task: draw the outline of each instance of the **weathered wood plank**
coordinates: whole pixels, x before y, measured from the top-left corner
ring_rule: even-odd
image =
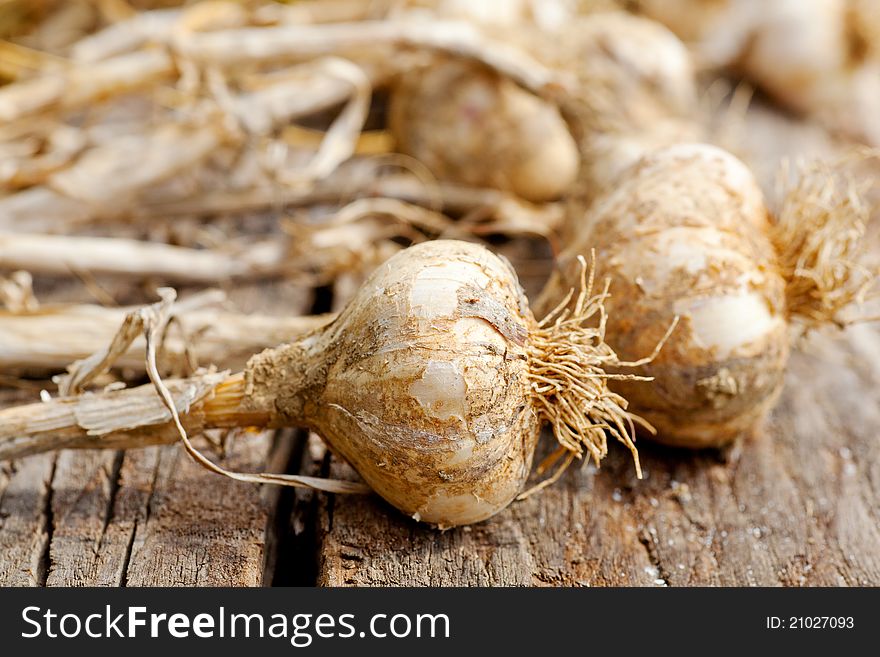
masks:
[[[46,580],[46,559],[51,521],[51,482],[56,459],[55,454],[47,454],[19,462],[0,463],[0,586],[39,586]],[[36,392],[24,389],[0,389],[0,405],[31,402]]]
[[[45,454],[16,463],[5,464],[0,472],[0,560],[0,586],[40,586],[45,580],[46,558],[51,520],[50,501],[52,472],[55,464],[55,455]]]
[[[319,585],[880,585],[880,443],[880,373],[873,367],[880,355],[880,333],[868,326],[856,326],[841,340],[823,336],[811,342],[814,353],[795,353],[781,401],[761,431],[728,453],[710,452],[697,453],[640,443],[646,481],[636,481],[625,449],[616,449],[598,472],[592,467],[569,472],[557,485],[512,506],[486,523],[440,533],[417,524],[375,498],[321,496],[316,522],[320,557]],[[333,462],[331,475],[344,476],[348,466]]]
[[[52,512],[53,529],[49,553],[48,586],[119,585],[261,586],[271,517],[275,499],[273,492],[223,479],[195,465],[177,445],[125,452],[61,452],[53,481]],[[242,436],[233,442],[225,463],[232,468],[262,470],[274,437],[272,431]]]
[[[276,545],[274,516],[279,490],[238,483],[210,473],[193,463],[178,445],[127,451],[70,451],[33,458],[7,465],[8,475],[0,478],[0,545],[4,548],[0,562],[0,583],[57,586],[177,585],[259,586],[272,576],[266,573],[266,561],[275,561],[270,552]],[[275,443],[274,432],[242,433],[231,444],[224,462],[228,467],[248,471],[285,468],[290,457],[290,439]],[[301,288],[280,284],[241,286],[229,294],[245,310],[304,313],[311,303],[310,294]]]
[[[136,525],[125,584],[131,586],[258,586],[262,584],[265,553],[273,496],[264,494],[259,487],[225,479],[207,471],[196,464],[177,445],[157,449],[156,477],[150,495],[145,519]],[[253,436],[243,436],[233,441],[231,450],[224,462],[228,468],[251,471],[261,469],[267,458],[272,436],[268,431]]]
[[[89,583],[100,585],[120,585],[124,574],[120,562],[125,549],[118,549],[115,540],[116,532],[109,532],[123,453],[115,451],[88,450],[83,452],[63,451],[58,456],[52,483],[52,531],[48,554],[49,560],[46,586],[66,586]]]
[[[880,427],[876,374],[851,362],[861,342],[880,349],[880,336],[868,327],[854,327],[847,338],[838,342],[826,337],[815,341],[817,354],[794,354],[783,395],[763,430],[742,446],[731,463],[710,465],[698,459],[683,459],[661,475],[667,483],[675,481],[688,485],[687,495],[664,495],[655,510],[644,509],[653,555],[666,567],[672,584],[725,584],[846,585],[880,583],[877,555],[880,547],[876,509],[880,499],[867,474],[871,454],[877,454],[876,437]],[[856,454],[867,456],[862,465],[856,465]]]

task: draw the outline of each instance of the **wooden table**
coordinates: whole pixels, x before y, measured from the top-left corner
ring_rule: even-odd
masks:
[[[479,525],[441,532],[422,527],[374,497],[348,497],[257,487],[220,478],[194,465],[177,445],[123,452],[69,452],[35,457],[0,466],[0,585],[42,586],[79,585],[257,585],[278,584],[361,585],[880,585],[880,330],[861,324],[841,334],[817,335],[793,355],[780,402],[761,430],[732,449],[697,453],[639,443],[646,480],[636,481],[627,450],[615,445],[601,469],[572,467],[559,483]],[[348,467],[329,456],[316,438],[289,431],[279,435],[265,433],[236,440],[226,464],[245,471],[266,468],[317,475],[352,476]],[[760,127],[771,126],[776,146],[784,150],[799,142],[781,128],[778,117],[760,115],[750,141],[757,148],[767,147]],[[301,293],[286,309],[307,310],[312,302]],[[33,398],[35,393],[5,392],[5,403]]]

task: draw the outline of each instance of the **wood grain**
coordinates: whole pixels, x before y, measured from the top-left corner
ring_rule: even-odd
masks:
[[[0,584],[30,586],[259,586],[271,580],[274,557],[278,489],[234,482],[209,472],[192,462],[178,445],[126,451],[74,450],[24,459],[0,467]],[[242,471],[285,470],[294,444],[289,434],[277,441],[274,432],[238,433],[228,443],[224,465]],[[272,284],[243,286],[229,292],[244,311],[303,313],[311,306],[311,295],[293,286]],[[4,403],[34,401],[35,392],[5,395]]]
[[[55,455],[44,454],[16,463],[4,464],[0,478],[0,575],[0,586],[38,586],[44,582],[46,566],[45,559],[51,528],[51,519],[48,502],[50,498],[52,473],[55,465]]]
[[[714,585],[880,585],[880,371],[874,365],[880,357],[880,333],[866,325],[850,328],[842,339],[822,336],[810,341],[809,352],[794,354],[781,402],[760,431],[731,450],[697,453],[660,447],[643,440],[639,443],[646,480],[636,481],[627,452],[618,446],[598,471],[594,467],[572,468],[557,485],[512,506],[487,522],[444,532],[430,530],[405,517],[375,498],[321,496],[315,518],[319,555],[319,585],[428,585],[432,586],[537,585],[593,586],[618,585],[675,586]],[[330,474],[344,477],[348,467],[333,461]]]

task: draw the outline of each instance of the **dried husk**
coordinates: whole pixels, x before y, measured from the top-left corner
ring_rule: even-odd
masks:
[[[266,242],[244,245],[234,252],[206,249],[196,249],[123,238],[42,235],[38,234],[0,234],[0,269],[22,269],[41,274],[68,274],[72,272],[82,272],[144,278],[153,276],[167,282],[213,284],[231,279],[265,276],[281,272],[285,261],[285,249],[282,243]]]
[[[19,288],[9,290],[16,306],[7,311],[0,310],[0,370],[6,372],[19,371],[31,374],[43,374],[63,371],[73,362],[86,358],[109,345],[125,319],[135,308],[108,308],[90,304],[48,305],[38,306],[32,298],[15,293]],[[159,362],[164,372],[184,372],[195,366],[216,366],[222,369],[240,369],[250,356],[262,349],[291,340],[329,321],[327,316],[288,317],[237,313],[217,307],[223,299],[223,294],[211,294],[209,299],[189,300],[176,304],[172,311],[173,324],[164,337]],[[114,366],[136,375],[145,373],[143,338],[139,337],[122,353],[117,355]]]

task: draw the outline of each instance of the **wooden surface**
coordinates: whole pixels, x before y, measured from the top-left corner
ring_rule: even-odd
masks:
[[[276,516],[281,490],[264,488],[224,479],[197,466],[178,445],[127,451],[67,451],[0,464],[0,586],[258,586],[271,583],[277,548]],[[225,465],[243,471],[286,470],[296,443],[291,432],[231,435]],[[294,314],[309,310],[312,296],[292,287],[272,284],[258,289],[251,287],[232,290],[229,295],[244,310],[288,309]],[[5,403],[34,401],[35,391],[13,393],[5,390]]]
[[[421,526],[374,497],[348,497],[256,487],[220,478],[193,465],[178,446],[119,452],[65,452],[0,465],[0,585],[259,585],[274,584],[363,585],[642,585],[647,586],[726,585],[880,585],[880,328],[860,324],[841,334],[818,334],[793,355],[780,402],[761,430],[731,449],[696,453],[639,443],[646,480],[636,481],[628,452],[615,444],[601,469],[573,467],[555,486],[513,505],[488,522],[440,533]],[[267,433],[235,440],[226,465],[246,470],[275,469],[313,475],[354,476],[351,470],[328,454],[318,438],[286,433],[281,440]],[[758,112],[740,144],[758,168],[783,152],[825,152],[824,140],[800,139],[788,121]],[[306,309],[311,300],[278,284],[234,290],[233,297],[246,310],[268,307],[290,312]],[[532,294],[540,287],[542,272],[521,244],[501,247],[518,265]],[[33,399],[37,391],[2,390],[1,404]],[[357,281],[337,284],[333,303],[340,306]],[[332,300],[324,290],[313,309],[328,310]]]
[[[318,584],[327,585],[552,585],[581,586],[630,585],[663,586],[714,585],[880,585],[880,367],[880,333],[864,325],[849,330],[845,339],[814,339],[809,353],[794,354],[781,401],[761,431],[728,452],[693,453],[639,443],[646,480],[636,481],[627,451],[618,446],[601,468],[572,469],[557,485],[514,505],[486,523],[443,533],[426,531],[374,499],[323,499],[315,512],[319,561]],[[334,462],[329,471],[338,476],[348,468]]]

